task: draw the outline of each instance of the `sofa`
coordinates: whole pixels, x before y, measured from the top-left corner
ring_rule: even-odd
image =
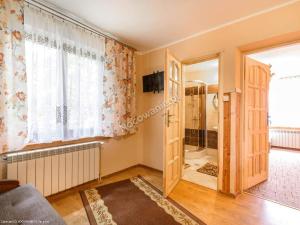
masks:
[[[17,224],[32,225],[37,224],[60,225],[65,225],[65,223],[61,217],[57,213],[48,202],[37,189],[30,185],[22,185],[20,186],[18,181],[12,180],[0,180],[0,224]]]

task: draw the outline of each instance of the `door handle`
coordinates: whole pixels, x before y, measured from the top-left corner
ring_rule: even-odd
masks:
[[[169,109],[166,114],[167,114],[166,120],[167,122],[167,127],[169,127],[171,121],[170,120],[171,117],[176,116],[171,114],[170,115]]]
[[[166,116],[171,117],[176,115],[172,115],[168,113],[165,113],[160,116]]]

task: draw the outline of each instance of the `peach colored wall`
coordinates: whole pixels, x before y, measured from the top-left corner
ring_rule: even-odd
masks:
[[[103,146],[101,164],[102,164],[101,168],[102,176],[104,176],[121,170],[137,164],[143,164],[157,169],[162,170],[162,157],[163,135],[162,131],[163,121],[162,113],[158,113],[158,114],[150,118],[139,125],[138,126],[138,130],[136,134],[124,138],[116,139],[109,139]],[[163,70],[163,68],[155,65],[152,67],[145,67],[145,62],[140,62],[141,58],[137,56],[137,64],[136,68],[137,76],[137,115],[139,115],[160,103],[163,99],[163,93],[158,94],[148,93],[143,93],[142,88],[142,75],[151,73],[155,70]],[[149,59],[149,62],[153,65],[153,59]],[[163,61],[163,58],[159,58],[159,62]]]
[[[239,62],[236,57],[238,51],[238,47],[250,43],[266,39],[288,33],[300,30],[300,2],[297,3],[254,17],[248,19],[214,31],[181,42],[168,47],[173,54],[180,60],[184,60],[201,57],[219,52],[221,52],[222,61],[221,68],[223,69],[224,79],[219,81],[225,92],[234,91],[235,87],[240,88],[241,77],[236,76],[236,64]],[[150,166],[158,164],[151,159],[161,160],[163,155],[162,150],[162,126],[162,120],[157,117],[148,122],[143,124],[143,162]],[[154,70],[163,69],[164,65],[164,59],[165,49],[160,49],[155,51],[139,56],[138,65],[140,68],[138,75],[140,77],[145,74],[150,73]],[[143,109],[151,107],[159,102],[163,101],[163,95],[139,93],[141,96],[139,103]]]
[[[159,112],[159,113],[143,122],[139,127],[139,128],[142,133],[142,148],[140,153],[139,151],[139,158],[141,161],[140,163],[154,168],[159,170],[163,170],[163,161],[162,157],[163,151],[163,112]],[[164,64],[160,62],[164,62],[164,54],[152,54],[150,58],[144,57],[142,58],[138,56],[137,59],[137,93],[138,97],[137,104],[139,107],[139,113],[147,112],[152,107],[157,105],[163,102],[163,93],[143,93],[142,88],[142,76],[153,72],[158,70],[160,71],[164,70]]]
[[[102,147],[101,164],[101,176],[103,176],[111,174],[140,163],[139,155],[138,151],[141,151],[142,147],[142,141],[141,132],[137,132],[139,133],[124,138],[124,137],[117,139],[111,139],[105,142]]]

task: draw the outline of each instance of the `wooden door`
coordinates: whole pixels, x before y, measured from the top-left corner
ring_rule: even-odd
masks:
[[[182,148],[182,131],[181,127],[182,119],[182,87],[183,89],[182,80],[182,67],[180,62],[176,58],[172,56],[168,50],[166,52],[165,71],[164,94],[164,102],[170,106],[165,109],[164,138],[164,195],[167,196],[172,190],[178,182],[181,176]]]
[[[268,125],[268,97],[270,73],[270,66],[246,57],[245,62],[245,142],[244,175],[243,187],[246,189],[251,187],[267,179],[268,177],[269,154],[268,133],[269,128]]]

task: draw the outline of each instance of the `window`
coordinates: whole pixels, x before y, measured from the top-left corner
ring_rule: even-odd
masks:
[[[294,77],[280,78],[272,78],[270,85],[269,102],[270,100],[269,106],[269,110],[271,125],[273,127],[287,127],[300,128],[300,106],[298,96],[300,96],[300,79],[299,75]]]
[[[28,142],[38,143],[49,142],[57,140],[66,140],[97,136],[100,136],[101,107],[103,100],[103,93],[104,49],[104,38],[75,26],[72,24],[51,16],[28,5],[25,9],[25,33],[26,31],[25,54],[28,90]]]

